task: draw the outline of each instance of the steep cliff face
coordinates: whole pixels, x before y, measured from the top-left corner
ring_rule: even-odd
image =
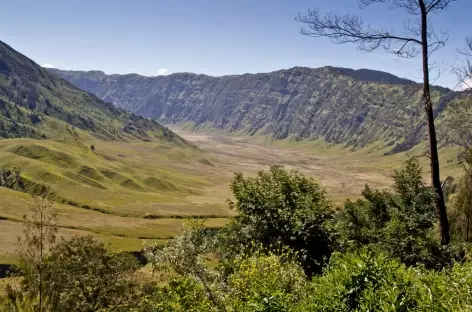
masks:
[[[107,75],[98,71],[83,72],[52,70],[58,75],[75,85],[134,113],[169,123],[188,121],[194,122],[197,126],[208,123],[215,127],[232,131],[243,131],[249,134],[267,134],[277,139],[291,137],[298,140],[321,137],[330,142],[361,146],[378,141],[397,145],[396,150],[412,146],[426,137],[421,99],[421,85],[383,72],[367,70],[354,70],[330,67],[314,69],[297,67],[292,69],[260,74],[251,74],[217,77],[184,73],[155,77],[146,77],[134,74],[126,75]],[[458,95],[445,88],[433,88],[437,105],[436,113],[440,119],[449,102]]]

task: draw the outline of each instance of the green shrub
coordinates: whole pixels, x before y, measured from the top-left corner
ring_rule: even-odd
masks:
[[[222,310],[224,306],[223,297],[224,288],[221,287],[222,279],[220,272],[211,268],[208,257],[212,250],[214,245],[204,226],[204,222],[200,221],[195,221],[190,228],[184,230],[182,234],[172,239],[163,248],[157,244],[145,247],[145,254],[154,273],[163,273],[171,276],[171,283],[165,288],[157,292],[151,301],[152,311],[174,311],[169,307],[174,307],[175,311],[214,311],[210,309]],[[155,304],[155,299],[161,297],[164,302]],[[201,298],[196,301],[196,297]]]
[[[15,296],[5,297],[0,297],[0,312],[35,312],[39,311],[39,297],[35,296],[33,297],[21,294],[15,294]],[[50,311],[47,303],[43,303],[43,311]]]
[[[63,240],[53,247],[43,266],[43,281],[46,297],[52,307],[52,311],[67,311],[88,312],[115,309],[132,304],[137,295],[137,284],[132,277],[138,266],[136,259],[128,254],[117,254],[109,252],[102,243],[96,241],[91,237],[75,237],[69,240]],[[31,283],[27,279],[24,283]]]
[[[378,255],[365,249],[361,251],[344,255],[336,253],[332,258],[329,265],[322,276],[314,278],[311,284],[307,300],[297,307],[297,311],[421,311],[469,311],[472,307],[472,278],[471,263],[455,266],[452,270],[436,271],[429,271],[422,268],[407,267],[383,254]]]
[[[154,293],[146,299],[146,305],[141,311],[236,311],[240,312],[259,311],[264,312],[289,311],[304,297],[307,280],[303,270],[293,259],[292,255],[286,254],[281,256],[271,253],[256,252],[249,255],[240,255],[233,259],[232,273],[224,277],[218,268],[213,269],[206,266],[203,273],[201,267],[190,264],[186,270],[174,270],[167,285],[156,289]],[[162,252],[168,255],[167,259],[175,263],[175,257],[169,256],[170,249]],[[178,252],[176,258],[183,254]]]
[[[393,192],[372,190],[367,185],[363,193],[364,199],[353,202],[347,201],[343,209],[336,216],[337,221],[336,225],[340,238],[341,246],[346,250],[352,250],[367,245],[374,249],[379,249],[393,257],[408,265],[416,265],[421,264],[431,268],[439,269],[444,266],[450,264],[453,253],[450,247],[441,247],[435,233],[435,226],[437,222],[436,210],[434,205],[435,195],[431,188],[424,183],[422,179],[420,166],[416,159],[410,159],[401,169],[394,172],[394,179]]]
[[[278,256],[271,253],[267,255],[259,253],[248,257],[244,256],[240,256],[235,259],[234,273],[228,277],[228,281],[227,306],[231,306],[231,311],[289,311],[303,296],[306,283],[306,278],[303,271],[299,265],[290,260],[291,257]]]
[[[454,195],[451,201],[452,203],[451,208],[449,212],[452,236],[454,240],[458,241],[471,242],[472,240],[472,172],[466,172],[460,180],[457,187],[457,191]]]
[[[192,278],[186,276],[178,275],[170,277],[166,286],[155,289],[152,294],[146,297],[140,304],[141,306],[135,311],[146,312],[207,312],[222,311],[209,298],[203,284]]]
[[[333,208],[324,189],[312,179],[304,176],[296,171],[288,171],[278,166],[272,166],[268,172],[260,171],[255,178],[246,178],[241,174],[237,174],[231,184],[231,188],[235,198],[235,202],[229,202],[231,208],[235,210],[237,214],[223,231],[222,238],[222,246],[231,256],[240,252],[248,252],[252,245],[260,245],[265,248],[274,250],[287,247],[296,252],[299,260],[307,274],[319,273],[335,247],[334,233],[331,224],[333,213]]]

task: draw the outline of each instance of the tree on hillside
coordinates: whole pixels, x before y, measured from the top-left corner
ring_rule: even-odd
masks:
[[[296,20],[308,26],[301,31],[303,35],[314,37],[326,37],[336,44],[349,43],[356,43],[362,51],[369,52],[382,48],[387,52],[403,58],[414,58],[420,54],[422,58],[423,80],[423,101],[427,119],[430,148],[431,166],[431,182],[436,194],[436,207],[440,225],[441,244],[449,244],[450,240],[449,225],[444,196],[441,186],[437,141],[434,119],[433,105],[431,97],[430,84],[430,55],[445,45],[447,36],[440,37],[431,26],[431,15],[446,10],[454,0],[359,0],[359,7],[362,9],[370,5],[378,3],[388,4],[393,9],[404,9],[413,19],[405,23],[403,34],[397,34],[393,31],[381,29],[373,29],[364,23],[363,19],[352,14],[342,15],[328,13],[323,15],[317,10],[309,10],[307,14],[299,14]]]
[[[336,242],[335,235],[332,229],[333,207],[323,187],[315,181],[294,170],[290,171],[278,166],[272,166],[269,171],[260,171],[256,177],[244,177],[241,173],[237,174],[231,183],[231,187],[235,200],[229,202],[230,208],[236,211],[236,215],[226,227],[221,232],[224,247],[229,254],[238,253],[242,250],[249,249],[254,245],[276,250],[286,247],[295,252],[303,268],[308,275],[319,274],[335,248]]]

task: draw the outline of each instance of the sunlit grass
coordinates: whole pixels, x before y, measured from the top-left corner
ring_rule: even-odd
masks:
[[[394,169],[399,168],[408,157],[419,156],[424,169],[424,176],[428,178],[428,158],[424,156],[427,149],[426,144],[420,144],[408,152],[386,156],[387,147],[380,141],[358,149],[341,145],[329,144],[321,139],[301,141],[288,139],[279,141],[260,135],[249,137],[240,133],[229,134],[206,127],[203,134],[192,132],[193,140],[204,149],[185,148],[157,142],[128,143],[120,142],[107,142],[91,138],[87,141],[14,139],[0,141],[0,167],[19,168],[23,177],[35,183],[49,185],[60,200],[54,203],[61,227],[61,235],[68,237],[75,235],[92,235],[117,250],[140,250],[144,241],[157,241],[161,243],[179,234],[192,217],[208,217],[207,226],[218,227],[223,226],[234,212],[230,211],[226,202],[232,196],[229,185],[235,171],[251,175],[274,164],[280,164],[297,169],[321,182],[325,187],[334,203],[341,204],[346,198],[357,199],[365,183],[375,187],[383,188],[391,186],[391,175]],[[0,263],[10,263],[15,261],[16,237],[21,234],[23,215],[28,213],[31,199],[28,193],[0,188],[0,227]],[[461,169],[455,160],[457,149],[449,148],[441,150],[442,176],[460,176]],[[95,151],[90,150],[90,145],[95,145]]]

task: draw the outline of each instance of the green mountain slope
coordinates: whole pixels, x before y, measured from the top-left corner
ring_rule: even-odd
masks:
[[[230,131],[240,131],[250,134],[269,135],[277,139],[292,138],[296,140],[322,138],[329,142],[360,146],[379,141],[392,147],[393,151],[405,150],[426,138],[425,125],[421,100],[421,85],[384,72],[327,67],[314,69],[297,67],[269,73],[214,77],[185,73],[173,74],[168,76],[146,77],[134,74],[124,75],[107,75],[99,71],[86,72],[51,70],[73,84],[134,113],[159,120],[165,123],[192,122],[198,127],[213,127]],[[433,93],[435,98],[437,118],[442,118],[448,105],[460,94],[441,87],[435,87]]]
[[[81,90],[49,72],[0,41],[0,186],[31,194],[46,185],[51,189],[50,200],[74,206],[118,215],[151,216],[170,216],[225,214],[219,207],[201,207],[187,201],[186,197],[196,195],[208,182],[201,177],[201,171],[207,171],[210,163],[203,152],[154,120],[138,116],[103,101],[91,94]],[[5,207],[0,200],[0,220]]]
[[[74,136],[75,128],[86,130],[96,137],[105,140],[116,140],[125,141],[136,140],[140,141],[157,139],[179,144],[186,144],[182,139],[166,128],[154,121],[134,115],[101,100],[95,96],[81,90],[67,82],[50,73],[0,40],[0,138],[28,137],[35,138],[60,138]],[[64,122],[68,126],[66,131],[58,125],[64,126]]]
[[[49,188],[48,198],[55,202],[54,208],[58,212],[62,235],[93,235],[120,250],[141,250],[143,239],[158,239],[162,241],[180,232],[183,221],[174,218],[201,216],[228,216],[228,210],[224,202],[211,204],[201,201],[196,202],[194,198],[205,194],[205,188],[216,183],[208,177],[213,169],[212,160],[207,154],[157,122],[131,113],[103,101],[94,95],[81,90],[66,81],[47,71],[4,43],[0,41],[0,262],[15,262],[16,238],[23,228],[21,223],[22,215],[29,212],[32,201],[29,194]],[[213,218],[212,223],[218,225],[226,220]]]

